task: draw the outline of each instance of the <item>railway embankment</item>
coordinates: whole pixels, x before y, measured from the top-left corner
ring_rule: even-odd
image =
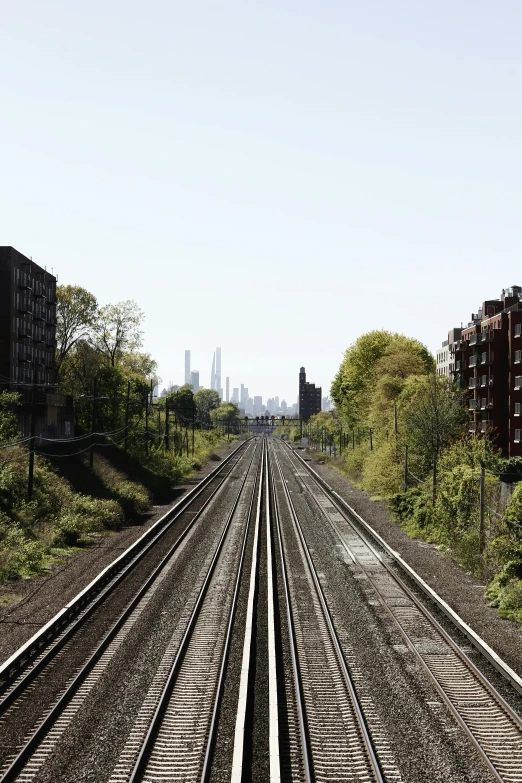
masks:
[[[94,472],[90,473],[83,463],[79,467],[69,464],[62,475],[72,491],[87,497],[96,498],[96,494],[104,491],[99,476],[104,474],[107,481],[126,486],[131,483],[139,492],[143,505],[134,508],[127,502],[118,514],[118,529],[99,529],[81,537],[76,546],[53,546],[49,540],[45,555],[36,565],[34,571],[22,569],[20,578],[6,579],[0,583],[0,663],[5,660],[87,585],[106,567],[153,525],[192,487],[200,481],[236,447],[237,443],[221,442],[207,458],[206,463],[189,477],[169,488],[159,484],[154,495],[155,486],[145,479],[149,486],[127,470],[121,460],[110,460],[108,456],[95,455]]]
[[[349,480],[327,465],[318,463],[313,452],[308,452],[305,458],[313,461],[313,467],[339,494],[342,498],[360,514],[375,530],[455,611],[478,634],[522,677],[522,632],[517,623],[499,616],[496,608],[490,606],[484,594],[487,586],[484,580],[476,578],[468,572],[438,546],[417,538],[411,538],[396,520],[385,502],[371,499],[370,493],[355,487]]]

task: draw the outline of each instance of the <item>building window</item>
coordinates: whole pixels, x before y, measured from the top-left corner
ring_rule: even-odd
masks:
[[[522,350],[519,350],[515,351],[515,363],[520,363],[522,359]]]
[[[521,434],[521,429],[515,429],[515,434],[514,441],[516,442],[520,442],[521,438],[520,436]]]
[[[515,416],[520,416],[521,412],[521,403],[515,403]]]
[[[516,376],[515,379],[515,389],[520,389],[522,386],[522,376]]]
[[[520,323],[515,325],[515,329],[514,336],[517,337],[521,336],[522,332],[522,324]]]

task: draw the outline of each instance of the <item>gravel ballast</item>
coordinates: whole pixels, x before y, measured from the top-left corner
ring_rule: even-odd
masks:
[[[461,566],[433,545],[421,540],[409,538],[392,516],[385,503],[371,500],[368,493],[358,489],[336,471],[316,463],[312,458],[311,467],[338,492],[345,501],[360,514],[363,518],[422,578],[432,588],[444,599],[463,620],[493,648],[496,652],[518,675],[522,677],[522,633],[517,624],[500,617],[495,609],[488,606],[484,596],[485,584],[464,571]],[[303,450],[298,450],[299,455],[311,459]]]

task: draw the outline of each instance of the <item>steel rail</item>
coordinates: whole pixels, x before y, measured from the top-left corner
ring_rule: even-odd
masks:
[[[302,677],[298,657],[293,613],[291,604],[286,559],[283,548],[280,514],[275,485],[275,478],[270,465],[270,474],[275,526],[277,534],[283,581],[288,629],[288,633],[292,667],[292,672],[296,697],[299,729],[301,741],[302,757],[304,767],[305,783],[313,783],[313,763],[302,683]]]
[[[232,638],[233,628],[238,601],[247,544],[256,492],[257,476],[251,495],[247,517],[247,524],[242,546],[240,561],[234,588],[231,610],[228,623],[223,657],[219,675],[210,728],[201,777],[201,783],[208,783],[217,735],[218,719],[222,698]]]
[[[400,568],[414,583],[448,618],[469,640],[474,646],[521,695],[522,693],[522,679],[446,602],[415,571],[362,517],[298,454],[285,441],[281,441],[288,450],[313,476],[319,485],[328,491],[344,509],[373,539],[397,564]]]
[[[245,728],[247,709],[252,700],[252,693],[251,664],[254,641],[255,624],[255,599],[258,591],[261,544],[260,535],[263,480],[263,470],[266,444],[263,437],[263,446],[258,497],[257,502],[249,586],[246,610],[239,691],[235,725],[231,773],[230,778],[232,783],[243,783],[243,766],[245,754]]]
[[[219,465],[172,507],[135,542],[103,570],[59,612],[0,666],[0,690],[4,689],[5,696],[0,699],[0,715],[21,692],[49,662],[95,610],[129,574],[142,559],[171,528],[174,523],[185,513],[187,509],[209,486],[238,454],[243,449],[248,446],[250,439],[241,444]],[[43,655],[28,671],[19,683],[12,684],[21,674],[43,651]],[[227,473],[216,490],[226,479]]]
[[[333,505],[363,542],[378,559],[384,570],[400,588],[416,608],[441,637],[451,650],[476,679],[481,686],[519,732],[522,740],[522,719],[510,706],[488,679],[478,668],[404,582],[388,565],[374,548],[357,529],[340,504],[330,497]],[[304,485],[320,510],[326,517],[352,559],[366,576],[381,599],[384,607],[397,626],[401,634],[453,716],[475,747],[483,761],[497,780],[502,782],[506,780],[498,770],[486,751],[439,682],[402,625],[382,596],[382,592],[366,566],[344,541],[332,520],[330,520],[316,497],[304,483]],[[319,484],[304,461],[312,480],[325,492],[325,488]]]
[[[306,559],[323,612],[330,635],[360,729],[370,765],[374,776],[377,783],[384,783],[384,779],[371,738],[364,714],[361,708],[354,684],[347,665],[344,656],[317,572],[302,530],[296,510],[288,489],[286,481],[276,452],[274,449],[274,457],[279,473],[286,500]]]
[[[66,706],[101,656],[168,562],[179,548],[203,512],[212,501],[224,482],[231,475],[229,471],[188,525],[161,560],[106,634],[80,670],[62,693],[59,698],[25,743],[23,747],[0,778],[0,783],[8,783],[16,777],[48,731]],[[255,453],[255,449],[245,475],[245,481]],[[237,504],[241,488],[234,502],[234,509]]]
[[[243,491],[255,453],[246,472],[223,530],[213,557],[197,599],[190,616],[176,656],[164,686],[156,709],[129,780],[129,783],[136,783],[142,779],[157,735],[160,729],[162,720],[168,707],[169,698],[173,689],[202,606],[215,570],[220,555]],[[244,555],[245,544],[248,533],[248,526],[247,524],[242,551]],[[238,589],[235,593],[236,602],[232,604],[234,612],[239,592]],[[243,557],[239,565],[242,570]]]

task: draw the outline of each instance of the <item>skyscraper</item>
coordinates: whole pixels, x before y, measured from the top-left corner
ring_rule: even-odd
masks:
[[[221,348],[216,346],[215,355],[215,388],[218,392],[222,400],[223,394],[221,382]]]
[[[184,384],[191,384],[191,354],[190,350],[185,350],[185,373]]]
[[[193,387],[193,392],[195,392],[199,390],[199,371],[195,370],[191,371],[190,378],[190,383]]]
[[[215,360],[215,354],[214,352],[213,357],[211,375],[211,379],[210,388],[214,390],[216,389],[216,385]]]
[[[231,401],[237,404],[241,403],[240,402],[239,392],[239,388],[235,387],[233,389]]]
[[[311,416],[321,411],[321,387],[316,388],[314,384],[306,381],[306,375],[305,368],[301,366],[299,374],[299,418],[306,422]]]

